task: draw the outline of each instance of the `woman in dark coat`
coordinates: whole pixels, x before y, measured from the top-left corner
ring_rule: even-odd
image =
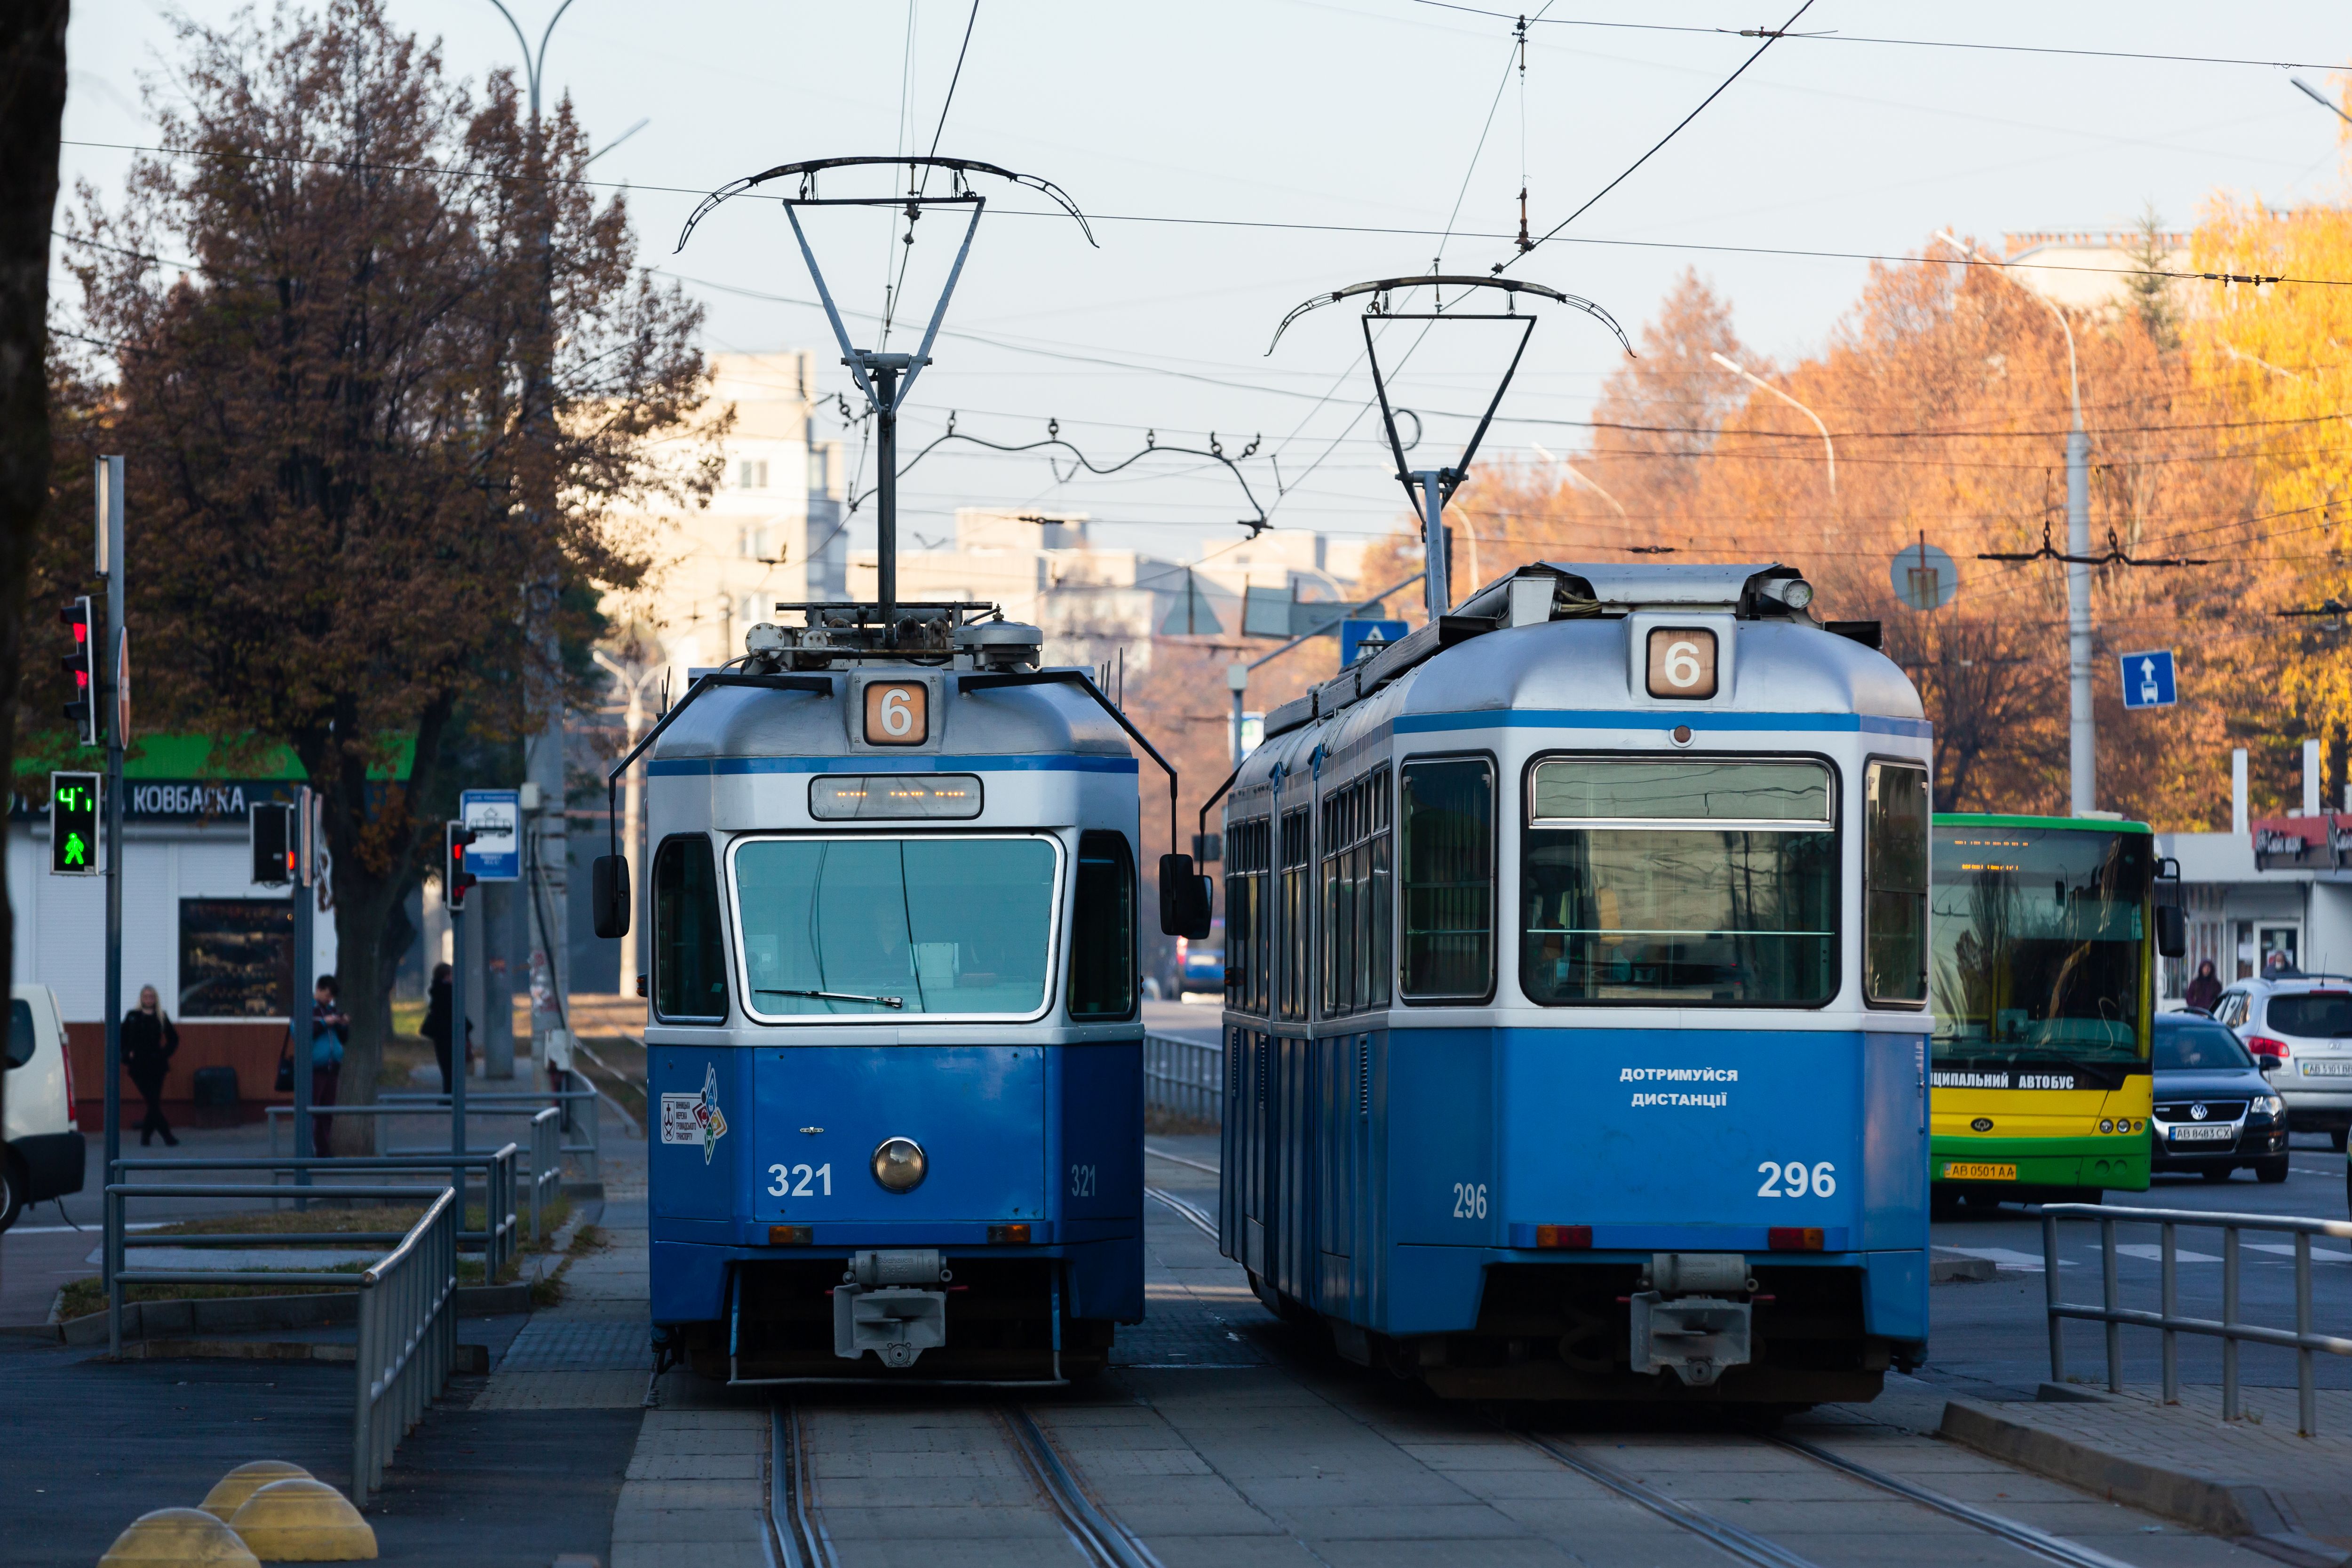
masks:
[[[452,966],[445,963],[435,965],[429,984],[427,1007],[419,1032],[434,1044],[442,1083],[441,1093],[452,1093],[452,1037],[451,1016]],[[467,1020],[466,1054],[468,1060],[471,1055],[471,1020]]]
[[[171,1059],[180,1046],[176,1028],[161,1010],[158,994],[152,984],[142,988],[138,1008],[126,1015],[121,1028],[121,1065],[145,1101],[146,1110],[141,1128],[141,1145],[151,1146],[154,1133],[160,1132],[168,1147],[179,1143],[166,1121],[162,1105],[162,1096]]]

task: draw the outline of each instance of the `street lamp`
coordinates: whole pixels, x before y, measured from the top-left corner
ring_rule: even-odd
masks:
[[[1717,363],[1781,400],[1806,416],[1820,432],[1825,446],[1828,489],[1832,499],[1836,495],[1833,444],[1823,422],[1811,409],[1785,392],[1749,372],[1739,364],[1718,353],[1709,354]]]
[[[1561,469],[1570,482],[1589,489],[1613,508],[1622,521],[1629,521],[1626,510],[1609,491],[1566,460],[1550,452],[1539,444],[1534,444],[1533,448],[1538,454]]]
[[[633,668],[599,648],[591,650],[595,662],[614,677],[625,700],[625,727],[629,752],[635,750],[644,728],[646,688],[655,678],[667,672],[666,666],[658,665]],[[622,839],[625,856],[635,858],[639,846],[643,816],[643,763],[630,769],[624,785],[624,819]],[[637,922],[633,920],[620,939],[618,991],[625,997],[635,994],[638,977]],[[642,879],[631,885],[643,886]]]
[[[2066,570],[2068,604],[2070,714],[2070,811],[2083,816],[2095,809],[2095,723],[2092,702],[2092,643],[2087,481],[2088,438],[2083,420],[2076,348],[2069,321],[2053,301],[2020,284],[2021,289],[2049,310],[2063,330],[2068,348],[2072,425],[2067,441],[2068,538]],[[1987,257],[1946,230],[1935,237],[1969,259],[2005,269],[2009,264]]]

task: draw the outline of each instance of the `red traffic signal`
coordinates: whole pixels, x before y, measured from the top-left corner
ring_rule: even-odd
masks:
[[[445,905],[452,911],[462,910],[468,891],[478,879],[466,866],[465,850],[477,840],[477,832],[459,822],[452,821],[446,824],[446,844],[443,882]]]
[[[100,711],[97,698],[97,629],[90,596],[81,595],[67,604],[58,614],[72,641],[72,649],[61,658],[61,666],[71,685],[73,697],[62,709],[63,717],[76,725],[82,746],[98,745]]]

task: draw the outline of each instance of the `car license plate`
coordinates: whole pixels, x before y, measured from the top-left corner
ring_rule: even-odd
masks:
[[[1945,1179],[2012,1181],[2018,1180],[2017,1166],[2012,1163],[1948,1162],[1942,1170]]]
[[[2183,1126],[2171,1129],[2168,1135],[2171,1142],[2228,1142],[2235,1137],[2237,1130],[2233,1125]]]
[[[2352,1059],[2325,1059],[2305,1058],[2300,1066],[2304,1076],[2352,1076]]]

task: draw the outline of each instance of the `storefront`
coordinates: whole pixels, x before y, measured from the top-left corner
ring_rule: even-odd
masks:
[[[262,1105],[291,1101],[275,1089],[278,1062],[288,1039],[294,979],[293,909],[287,889],[253,883],[247,834],[248,806],[292,797],[294,769],[261,769],[262,776],[206,780],[197,775],[211,749],[204,742],[143,742],[144,756],[125,780],[122,1005],[135,1008],[141,986],[154,985],[181,1037],[164,1089],[167,1105],[184,1110],[193,1100],[195,1071],[222,1066],[233,1070],[242,1115],[257,1118]],[[18,982],[47,984],[59,999],[71,1039],[73,1080],[84,1128],[101,1124],[104,1068],[105,889],[102,878],[51,875],[46,800],[19,800],[11,814],[7,869],[15,915],[14,971]],[[332,973],[336,955],[331,880],[313,891],[323,906],[314,923],[314,973]],[[135,1107],[137,1096],[126,1079],[122,1093]]]
[[[2257,820],[2247,833],[2158,834],[2158,853],[2179,860],[2188,921],[2188,952],[2182,959],[2161,961],[2160,995],[2176,1005],[2202,962],[2210,961],[2222,984],[2259,974],[2278,961],[2307,973],[2352,973],[2352,816],[2322,815]]]

